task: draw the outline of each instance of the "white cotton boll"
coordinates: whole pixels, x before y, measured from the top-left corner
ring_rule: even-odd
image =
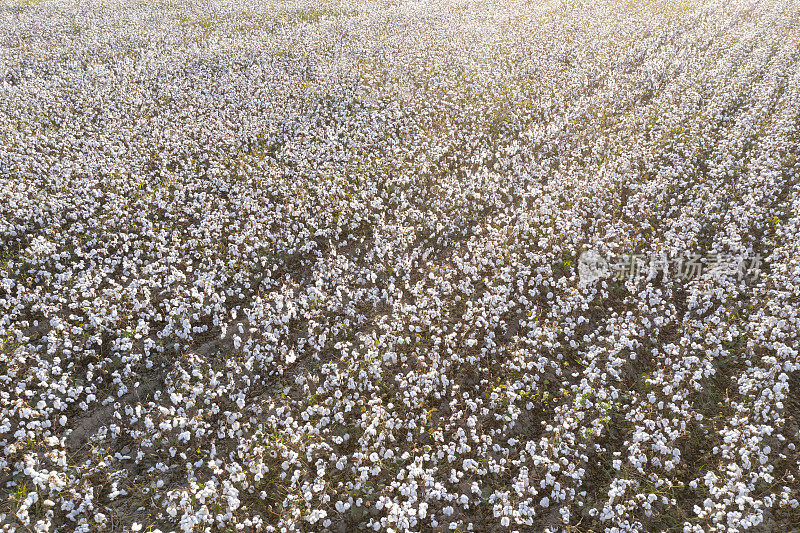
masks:
[[[543,497],[540,501],[540,505],[544,508],[548,508],[550,504],[550,501],[548,497]]]

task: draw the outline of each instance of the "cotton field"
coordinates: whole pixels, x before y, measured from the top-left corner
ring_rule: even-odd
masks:
[[[800,530],[800,2],[789,0],[490,0],[206,0],[0,0],[0,532],[30,532],[767,532]]]

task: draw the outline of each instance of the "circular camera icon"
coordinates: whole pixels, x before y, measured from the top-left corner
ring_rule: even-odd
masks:
[[[599,252],[590,249],[583,252],[578,259],[578,272],[581,283],[587,284],[592,283],[603,277],[608,276],[611,272],[608,262]]]

